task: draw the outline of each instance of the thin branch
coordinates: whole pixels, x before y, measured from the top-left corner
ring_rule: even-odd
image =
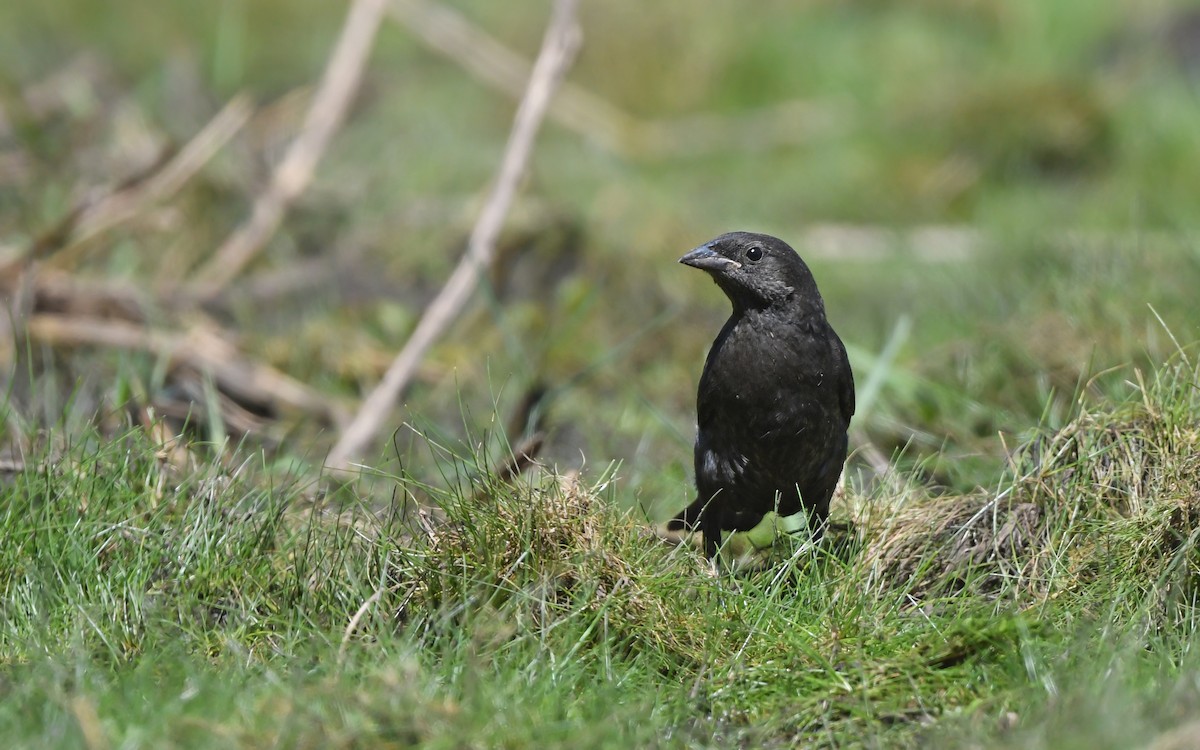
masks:
[[[198,327],[185,332],[155,330],[136,323],[69,315],[37,314],[29,317],[24,333],[32,340],[52,346],[65,347],[90,345],[144,351],[166,359],[175,365],[189,365],[202,372],[210,372],[221,387],[232,394],[257,402],[284,405],[310,413],[317,413],[335,425],[345,423],[345,413],[341,406],[303,383],[267,365],[247,359],[229,342],[213,331]]]
[[[537,133],[555,89],[574,58],[581,37],[575,21],[576,0],[556,0],[553,15],[523,98],[520,103],[495,183],[468,240],[467,250],[448,281],[423,314],[412,335],[349,426],[342,434],[326,461],[326,466],[336,473],[349,471],[388,418],[397,399],[410,382],[427,351],[452,323],[475,289],[481,275],[493,259],[496,241],[530,157]]]
[[[477,79],[515,98],[523,96],[532,66],[528,60],[473,24],[456,10],[428,0],[392,0],[389,10],[392,18],[406,27],[429,47],[457,63]],[[563,82],[550,107],[549,116],[572,131],[577,132],[608,151],[625,154],[627,145],[639,125],[637,120],[609,102],[570,82]]]
[[[135,216],[151,203],[160,202],[176,194],[245,124],[255,111],[249,95],[239,94],[230,100],[223,109],[160,169],[144,181],[126,190],[118,191],[97,204],[87,207],[81,214],[72,239],[72,244],[82,242]]]
[[[229,236],[206,265],[197,272],[198,297],[213,298],[253,260],[274,234],[292,203],[310,184],[318,163],[343,120],[359,84],[388,0],[355,0],[348,14],[340,36],[309,108],[302,128],[275,171],[267,188],[256,200],[250,217]]]
[[[29,246],[0,259],[0,277],[5,276],[32,257],[39,258],[63,252],[137,216],[150,205],[170,199],[243,127],[253,113],[253,106],[248,95],[240,94],[233,98],[182,148],[170,157],[143,174],[127,180],[100,198],[78,203]]]
[[[556,96],[547,116],[600,147],[628,159],[661,159],[737,149],[753,152],[811,142],[814,133],[835,131],[846,119],[843,105],[792,100],[733,115],[699,114],[676,118],[646,120],[635,116],[577,84],[565,82]],[[521,96],[531,63],[453,9],[430,0],[391,0],[389,16],[409,29],[424,44],[461,66],[479,81],[512,97]]]

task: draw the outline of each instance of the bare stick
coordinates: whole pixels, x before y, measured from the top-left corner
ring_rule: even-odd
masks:
[[[332,472],[347,472],[379,431],[399,396],[410,382],[426,352],[455,319],[475,289],[480,277],[494,256],[495,244],[532,151],[537,133],[555,89],[574,57],[580,38],[574,11],[578,0],[556,0],[552,18],[524,95],[517,110],[508,142],[494,185],[468,240],[467,250],[446,284],[424,312],[413,333],[376,388],[370,393],[352,422],[342,434],[325,462]]]
[[[359,84],[388,0],[355,0],[351,8],[300,131],[277,168],[268,187],[256,200],[250,217],[228,237],[208,263],[197,272],[198,295],[209,299],[217,294],[252,261],[274,234],[291,204],[308,186],[312,179],[316,166],[343,120]]]
[[[703,114],[662,120],[643,120],[584,88],[569,82],[563,84],[550,108],[547,116],[602,148],[628,159],[660,159],[735,149],[756,151],[811,142],[814,133],[831,132],[846,121],[842,107],[797,100],[784,102],[736,115]],[[391,0],[389,16],[406,26],[422,43],[460,65],[480,82],[514,97],[521,95],[531,66],[527,60],[475,25],[456,10],[430,0]]]
[[[247,359],[232,344],[212,330],[196,327],[184,333],[151,329],[136,323],[69,315],[35,314],[29,318],[24,332],[33,340],[53,346],[68,347],[89,345],[145,351],[168,360],[173,364],[186,364],[204,372],[210,372],[220,385],[231,393],[264,403],[283,404],[306,412],[317,413],[336,425],[346,420],[341,406],[303,383],[267,365]]]
[[[50,229],[28,246],[0,259],[0,278],[23,268],[30,257],[37,258],[63,252],[137,216],[149,205],[169,199],[183,187],[244,125],[254,110],[248,95],[238,94],[178,152],[146,173],[128,181],[99,198],[79,203],[72,208]]]
[[[530,76],[530,62],[469,21],[456,10],[428,0],[391,0],[389,16],[404,25],[428,46],[457,63],[477,79],[513,97],[522,96]],[[567,82],[562,84],[549,110],[548,116],[607,150],[626,155],[628,143],[639,125],[637,120],[605,100],[576,85]]]
[[[128,189],[116,192],[100,202],[84,209],[80,215],[72,240],[72,244],[84,241],[137,215],[148,203],[165,200],[179,191],[241,128],[255,111],[248,95],[240,94],[229,101],[224,108],[159,170],[144,181]]]

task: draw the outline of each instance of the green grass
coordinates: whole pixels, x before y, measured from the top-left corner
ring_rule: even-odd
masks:
[[[778,540],[768,566],[712,578],[696,549],[668,546],[647,532],[641,517],[619,510],[620,483],[607,474],[589,480],[540,473],[506,486],[472,470],[483,458],[463,453],[446,466],[448,476],[476,478],[452,486],[395,476],[392,506],[316,501],[305,488],[275,480],[260,459],[180,473],[160,461],[140,428],[109,440],[77,439],[52,463],[14,477],[1,521],[3,721],[17,745],[95,745],[89,731],[114,744],[247,746],[387,743],[438,746],[708,746],[777,744],[902,745],[954,738],[1018,747],[1070,733],[1079,742],[1119,748],[1176,721],[1160,700],[1192,706],[1198,512],[1200,392],[1191,366],[1164,368],[1120,403],[1090,403],[1063,428],[1027,444],[994,494],[934,496],[909,483],[850,488],[834,516],[848,525],[818,551],[794,537]],[[1118,736],[1087,720],[1112,704],[1124,718]],[[429,509],[422,520],[405,519],[401,506],[419,497]],[[1002,530],[1023,508],[1035,513],[1016,535]],[[997,730],[1011,713],[1025,720],[1019,729]]]
[[[1133,747],[1200,715],[1200,666],[1195,661],[1200,482],[1200,400],[1196,368],[1200,146],[1194,78],[1165,50],[1127,42],[1161,10],[1072,0],[747,4],[611,1],[582,7],[586,45],[570,79],[651,122],[708,112],[735,118],[796,99],[812,114],[791,146],[618,158],[553,123],[546,126],[491,282],[427,360],[360,484],[330,488],[317,476],[331,430],[302,414],[273,414],[262,434],[242,438],[200,404],[187,427],[141,420],[183,385],[214,388],[143,354],[54,349],[1,334],[0,456],[24,456],[25,470],[0,475],[0,736],[14,746],[762,747],[795,746]],[[240,292],[212,314],[243,350],[334,396],[355,400],[375,381],[456,259],[503,145],[513,106],[390,24],[381,33],[363,92],[307,191],[250,275],[261,279],[323,257],[338,261],[316,286],[266,301]],[[236,0],[188,6],[139,0],[0,3],[0,252],[44,235],[82,195],[137,173],[161,146],[185,141],[237,90],[268,106],[319,74],[345,4]],[[860,395],[847,488],[826,546],[784,535],[751,567],[713,579],[693,547],[665,545],[646,527],[689,501],[694,391],[705,350],[728,311],[718,289],[673,261],[694,244],[734,228],[770,230],[794,243],[816,272],[832,321],[850,349]],[[151,287],[202,262],[243,215],[299,117],[285,108],[254,122],[173,200],[42,268]],[[510,485],[493,478],[515,407],[537,383],[546,386],[544,464]],[[547,8],[469,0],[453,5],[524,55],[535,50]],[[884,240],[862,253],[823,253],[807,230],[829,224],[865,227]],[[932,226],[970,236],[962,257],[931,261],[904,234]],[[767,528],[730,542],[739,552],[773,539]],[[147,320],[169,328],[192,324],[150,307]],[[184,453],[161,443],[180,431]],[[868,458],[891,459],[882,477]]]

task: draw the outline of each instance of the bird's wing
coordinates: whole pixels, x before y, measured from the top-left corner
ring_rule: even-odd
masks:
[[[844,345],[834,333],[835,348],[845,375],[841,380],[839,395],[839,405],[846,420],[848,422],[855,412],[855,387],[853,374]]]

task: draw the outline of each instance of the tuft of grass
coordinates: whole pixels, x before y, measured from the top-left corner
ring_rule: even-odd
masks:
[[[1128,398],[1118,405],[1081,398],[1078,414],[1061,428],[1039,434],[1012,454],[1010,476],[995,492],[979,491],[964,495],[923,496],[921,487],[893,487],[885,510],[867,503],[856,509],[861,526],[870,530],[872,518],[883,516],[882,524],[863,541],[875,577],[884,582],[906,581],[919,589],[972,579],[983,593],[1018,592],[1045,598],[1100,585],[1111,591],[1123,589],[1122,580],[1156,587],[1181,567],[1188,568],[1200,506],[1200,410],[1195,371],[1185,361],[1154,372],[1148,385],[1138,370]]]

